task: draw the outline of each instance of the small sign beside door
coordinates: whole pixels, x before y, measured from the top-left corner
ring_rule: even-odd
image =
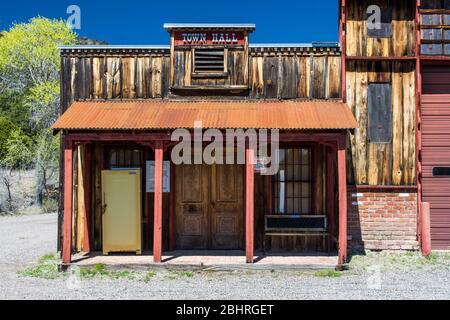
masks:
[[[254,172],[256,173],[263,174],[266,172],[267,168],[267,164],[270,163],[270,158],[268,157],[255,157],[254,162]]]
[[[146,192],[149,193],[153,193],[154,191],[155,179],[155,161],[146,161]],[[170,191],[170,161],[164,161],[163,164],[163,193],[169,193]]]

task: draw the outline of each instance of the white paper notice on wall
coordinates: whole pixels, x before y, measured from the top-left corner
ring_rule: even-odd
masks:
[[[155,161],[146,161],[146,193],[150,193],[154,192],[155,176]],[[170,192],[170,161],[164,161],[163,164],[163,193],[167,193]]]
[[[254,158],[254,172],[256,173],[263,174],[267,172],[267,166],[270,162],[270,158],[268,157],[262,157],[258,156]]]

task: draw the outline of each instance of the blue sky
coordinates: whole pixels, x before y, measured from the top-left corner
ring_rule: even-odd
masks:
[[[53,18],[60,18],[67,19],[67,7],[74,4],[79,6],[81,10],[81,30],[77,31],[80,35],[106,41],[111,44],[168,44],[169,38],[162,26],[164,22],[181,23],[185,22],[194,23],[256,23],[256,31],[251,37],[251,43],[273,43],[325,41],[337,41],[337,0],[320,0],[310,1],[306,0],[248,1],[243,0],[201,1],[162,0],[158,1],[150,0],[128,0],[124,1],[90,0],[53,1],[45,0],[2,0],[0,6],[0,30],[8,29],[14,22],[24,22],[37,15]]]

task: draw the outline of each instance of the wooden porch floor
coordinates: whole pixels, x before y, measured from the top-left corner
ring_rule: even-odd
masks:
[[[111,268],[124,269],[139,269],[146,270],[150,267],[154,268],[173,269],[215,270],[219,271],[224,270],[305,270],[334,269],[338,264],[338,258],[337,254],[319,254],[315,253],[307,254],[272,253],[264,255],[260,252],[256,252],[253,265],[245,262],[245,251],[176,251],[163,253],[162,263],[158,264],[153,263],[153,257],[151,252],[146,252],[142,255],[126,254],[113,254],[106,256],[99,252],[87,254],[78,254],[73,257],[72,266],[86,267],[98,264],[103,264]]]

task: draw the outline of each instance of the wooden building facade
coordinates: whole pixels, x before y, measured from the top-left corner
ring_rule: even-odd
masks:
[[[448,82],[444,39],[424,43],[443,46],[437,57],[422,45],[424,14],[435,14],[445,23],[446,8],[426,8],[418,1],[375,0],[371,1],[341,0],[339,4],[339,44],[260,45],[249,43],[249,36],[256,28],[252,25],[165,24],[170,38],[169,46],[129,46],[61,47],[62,70],[61,117],[52,128],[62,133],[64,157],[61,168],[62,196],[58,238],[64,263],[69,263],[73,252],[102,251],[106,254],[127,251],[153,251],[154,262],[160,262],[163,251],[186,250],[243,250],[248,263],[253,261],[254,251],[338,253],[340,264],[345,263],[348,249],[417,249],[421,240],[423,219],[422,200],[431,202],[431,230],[434,248],[448,247],[448,183],[445,173],[448,167],[446,134],[448,130],[435,116],[446,115]],[[193,136],[200,120],[203,130],[279,130],[280,169],[276,175],[266,177],[255,166],[260,154],[248,143],[241,147],[234,143],[236,153],[245,154],[245,164],[175,164],[171,154],[177,143],[171,137],[176,129],[185,129]],[[135,238],[122,236],[121,228],[133,230]],[[380,24],[373,28],[372,14],[379,14]],[[136,204],[131,209],[122,207],[123,199]],[[129,210],[137,220],[122,218]],[[440,23],[432,29],[446,30]]]
[[[446,48],[450,33],[446,30],[450,24],[450,2],[438,0],[408,1],[382,0],[365,1],[343,0],[339,2],[340,12],[340,40],[342,45],[343,77],[347,83],[343,91],[343,99],[354,112],[359,127],[349,137],[349,156],[351,160],[348,181],[355,185],[353,194],[349,194],[349,229],[352,245],[371,249],[414,249],[424,244],[423,232],[431,234],[431,246],[435,249],[449,249],[450,242],[448,189],[450,185],[448,178],[448,168],[450,164],[448,154],[448,131],[443,124],[448,119],[448,71],[449,55]],[[372,96],[380,94],[385,98],[383,102],[373,101]],[[374,199],[383,210],[370,210]],[[381,16],[379,28],[373,28],[376,15]],[[382,126],[382,133],[373,126],[389,124],[387,130]],[[372,114],[374,110],[388,110],[382,114]]]

